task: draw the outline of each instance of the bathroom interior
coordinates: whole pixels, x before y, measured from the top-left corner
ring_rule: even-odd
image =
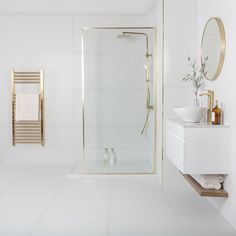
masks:
[[[232,0],[89,0],[33,1],[0,0],[0,104],[2,108],[0,114],[0,236],[129,236],[198,236],[203,235],[236,236],[236,181],[235,160],[236,150],[234,144],[236,130],[235,93],[236,81],[233,70],[236,51],[235,43],[236,33],[234,29],[236,2]]]

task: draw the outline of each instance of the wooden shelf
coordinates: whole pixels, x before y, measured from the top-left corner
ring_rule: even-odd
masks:
[[[187,180],[200,196],[211,197],[222,197],[227,198],[229,193],[224,190],[223,189],[219,190],[210,190],[202,188],[200,184],[190,175],[186,174],[182,174],[186,180]]]

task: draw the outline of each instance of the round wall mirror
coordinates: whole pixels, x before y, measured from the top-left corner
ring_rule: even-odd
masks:
[[[211,17],[208,21],[205,26],[205,28],[202,37],[201,50],[201,55],[202,63],[206,62],[205,63],[205,67],[203,64],[202,66],[202,70],[203,68],[205,74],[205,78],[212,81],[217,79],[218,78],[223,66],[225,54],[225,49],[226,43],[224,26],[223,23],[220,18],[216,17]]]

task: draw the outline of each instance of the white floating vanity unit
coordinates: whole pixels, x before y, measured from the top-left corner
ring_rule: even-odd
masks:
[[[166,128],[166,155],[176,166],[183,174],[228,174],[229,162],[228,164],[229,156],[229,126],[225,125],[213,125],[205,123],[186,123],[179,121],[172,120],[168,120]]]

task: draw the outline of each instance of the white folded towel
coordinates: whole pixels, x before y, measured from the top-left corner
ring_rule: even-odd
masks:
[[[224,181],[224,176],[220,175],[192,175],[192,176],[203,188],[208,189],[214,189],[218,190],[221,189],[222,185],[222,184]]]
[[[16,121],[35,121],[39,120],[39,95],[37,94],[16,94],[16,114],[15,112],[16,117]]]

